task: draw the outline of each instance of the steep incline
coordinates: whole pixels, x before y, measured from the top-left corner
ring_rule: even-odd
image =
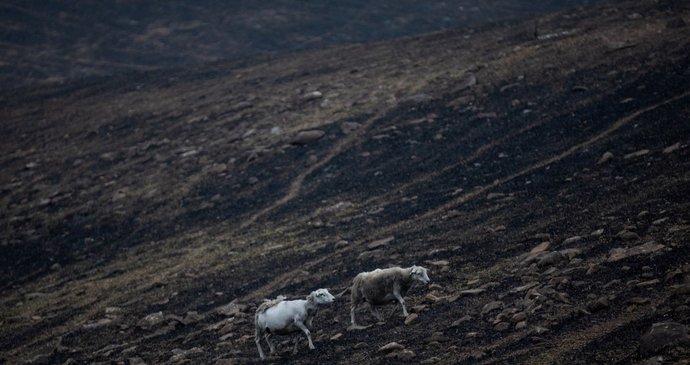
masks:
[[[547,15],[534,21],[297,54],[246,67],[223,65],[184,72],[163,71],[138,77],[26,90],[21,96],[3,96],[0,195],[2,297],[0,301],[0,360],[15,363],[258,363],[252,330],[253,311],[263,298],[301,296],[320,286],[339,293],[358,272],[391,265],[425,265],[435,285],[411,289],[407,304],[418,317],[407,326],[391,305],[388,322],[360,331],[348,331],[349,305],[344,297],[318,315],[313,333],[317,349],[292,355],[286,338],[273,362],[305,364],[399,363],[405,361],[441,364],[546,364],[639,363],[653,354],[640,350],[640,338],[654,322],[669,321],[690,325],[690,27],[685,25],[690,15],[687,5],[662,1],[623,1],[603,6]],[[658,350],[668,363],[683,363],[690,355],[687,342]],[[394,340],[410,351],[382,352],[378,348]],[[373,323],[374,319],[362,311],[362,322]]]

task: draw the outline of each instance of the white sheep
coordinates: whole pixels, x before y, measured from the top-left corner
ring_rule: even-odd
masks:
[[[379,321],[383,321],[383,318],[374,307],[391,303],[398,302],[402,307],[404,317],[408,315],[403,297],[415,281],[419,281],[426,284],[430,281],[426,268],[418,266],[414,266],[407,268],[394,267],[386,269],[377,269],[371,272],[362,272],[355,277],[351,289],[351,322],[353,327],[357,328],[355,317],[355,310],[359,304],[366,302],[370,311]]]
[[[310,331],[311,324],[319,306],[332,303],[335,298],[327,289],[319,289],[312,292],[303,300],[283,300],[286,298],[281,296],[273,300],[265,300],[257,309],[255,317],[255,341],[261,359],[265,358],[260,342],[261,338],[264,338],[270,349],[270,353],[274,352],[275,348],[269,339],[272,334],[283,335],[301,331],[306,335],[310,350],[315,348],[312,341]],[[297,345],[298,337],[295,343],[295,351]]]

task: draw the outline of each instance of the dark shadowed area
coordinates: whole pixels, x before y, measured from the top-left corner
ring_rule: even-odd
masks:
[[[591,0],[567,0],[531,1],[522,0],[398,1],[368,1],[360,0],[316,1],[266,0],[262,1],[178,0],[75,1],[53,0],[7,0],[0,4],[0,79],[3,89],[39,82],[63,82],[70,79],[117,74],[127,71],[149,71],[174,66],[197,65],[219,60],[234,59],[240,62],[255,62],[283,52],[327,47],[339,44],[369,42],[513,19],[595,2]]]
[[[3,89],[0,100],[0,364],[402,364],[687,364],[690,350],[690,10],[687,2],[656,0],[619,0],[569,7],[557,2],[512,2],[414,3],[304,2],[300,9],[288,2],[193,2],[114,1],[108,7],[96,2],[2,2],[3,11]],[[277,351],[261,363],[254,341],[254,313],[265,298],[302,298],[318,287],[340,294],[361,271],[414,264],[427,267],[430,285],[413,284],[405,298],[409,316],[391,304],[380,309],[387,320],[379,322],[363,307],[356,317],[367,329],[351,330],[349,295],[340,296],[316,315],[311,331],[315,349],[309,351],[304,338],[293,355],[291,336],[276,336]]]

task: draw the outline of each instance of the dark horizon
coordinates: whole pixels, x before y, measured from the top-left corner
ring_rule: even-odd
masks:
[[[0,57],[0,78],[4,89],[42,82],[64,81],[77,78],[110,75],[129,70],[143,71],[249,57],[260,55],[321,48],[342,44],[369,42],[422,34],[435,31],[475,26],[493,22],[522,18],[560,9],[593,3],[593,0],[547,1],[535,4],[526,0],[484,2],[475,0],[418,2],[409,0],[371,3],[360,0],[296,3],[285,0],[274,0],[261,2],[239,1],[228,2],[212,0],[200,1],[118,1],[105,6],[99,1],[88,0],[73,2],[55,0],[41,1],[23,1],[11,0],[0,5],[0,40],[5,46]]]

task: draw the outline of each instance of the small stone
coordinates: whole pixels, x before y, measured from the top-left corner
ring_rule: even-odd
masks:
[[[409,326],[411,324],[417,320],[418,316],[418,314],[414,313],[410,313],[406,318],[404,322],[404,324]]]
[[[604,233],[604,229],[598,229],[596,230],[591,233],[590,232],[590,236],[597,237],[595,236],[600,236]]]
[[[484,305],[482,309],[481,314],[484,315],[496,310],[502,309],[504,306],[504,302],[500,301],[493,301]]]
[[[361,124],[356,122],[345,122],[340,125],[340,128],[343,134],[349,134],[353,132],[361,127]]]
[[[294,145],[303,145],[315,142],[322,138],[325,134],[325,132],[320,130],[306,130],[300,132],[292,139],[290,143]]]
[[[409,361],[417,355],[412,351],[407,349],[398,352],[394,352],[387,355],[385,356],[388,358],[394,358],[398,360],[407,361]]]
[[[402,345],[395,342],[391,342],[381,347],[377,350],[380,352],[389,352],[401,350],[405,349],[406,348]]]
[[[144,329],[149,329],[163,322],[164,320],[164,316],[162,311],[161,311],[147,315],[138,322],[137,326]]]
[[[655,225],[660,225],[669,220],[669,218],[668,217],[664,217],[653,221],[652,224]]]
[[[373,250],[381,248],[387,245],[394,240],[394,236],[390,236],[383,239],[377,240],[367,244],[367,249],[369,250]]]
[[[549,266],[558,264],[559,263],[565,258],[560,252],[554,251],[556,252],[550,252],[542,256],[537,263],[538,266],[541,267]]]
[[[651,151],[647,149],[643,149],[641,150],[627,154],[624,157],[624,159],[627,159],[639,157],[646,155]]]
[[[652,301],[648,298],[638,297],[633,297],[627,300],[628,305],[629,304],[638,305],[643,305],[648,304]]]
[[[439,291],[443,291],[443,287],[440,285],[435,283],[430,285],[429,285],[428,289],[433,291],[434,290]]]
[[[339,241],[335,243],[334,248],[337,250],[344,248],[349,246],[349,241],[345,240],[339,240]]]
[[[672,145],[665,148],[663,151],[664,154],[669,154],[678,150],[679,148],[680,150],[681,145],[680,143],[676,143]]]
[[[548,241],[545,241],[532,248],[530,251],[531,254],[534,254],[542,252],[547,251],[551,245],[552,244]]]
[[[336,341],[342,337],[343,335],[342,333],[338,333],[330,337],[331,342],[332,341]]]
[[[614,158],[614,154],[608,151],[604,153],[598,161],[597,164],[603,164],[613,159]]]
[[[568,238],[563,241],[563,245],[569,245],[579,241],[583,239],[582,238],[581,236],[574,236],[569,238]]]
[[[506,330],[510,328],[510,323],[506,322],[500,322],[494,326],[494,330],[501,332]]]
[[[602,310],[609,308],[609,301],[607,297],[603,296],[589,303],[588,304],[587,306],[590,311],[594,312]]]
[[[515,329],[517,330],[521,330],[526,328],[527,326],[527,321],[521,321],[517,323],[516,322]]]
[[[464,290],[460,291],[459,295],[476,295],[484,292],[487,290],[482,288],[478,288],[476,289],[472,289]]]
[[[514,314],[511,319],[512,322],[515,323],[524,321],[528,318],[527,317],[525,312],[520,312],[515,314]]]
[[[660,281],[659,279],[654,279],[652,280],[651,280],[640,282],[635,285],[638,287],[643,287],[652,286],[657,284],[661,282]]]
[[[353,349],[357,349],[356,350],[365,348],[369,345],[367,343],[363,342],[359,342],[353,346]]]
[[[426,294],[423,300],[423,302],[431,304],[437,303],[440,299],[440,298],[430,293],[428,294]]]
[[[634,232],[627,230],[623,230],[619,232],[615,235],[625,241],[632,241],[639,240],[640,238],[638,234]]]
[[[650,329],[640,338],[640,352],[643,354],[654,354],[669,346],[681,341],[688,339],[688,330],[686,326],[676,322],[661,322],[659,323],[654,323]]]
[[[655,252],[662,249],[667,246],[653,242],[647,242],[647,243],[629,248],[615,248],[610,251],[608,261],[613,262],[621,260],[625,258],[637,255],[648,254]]]
[[[451,328],[460,326],[462,323],[470,321],[474,318],[473,317],[469,315],[466,315],[453,322],[450,326]]]
[[[303,101],[309,101],[322,98],[323,96],[323,94],[319,91],[313,91],[311,92],[306,93],[300,96]]]

